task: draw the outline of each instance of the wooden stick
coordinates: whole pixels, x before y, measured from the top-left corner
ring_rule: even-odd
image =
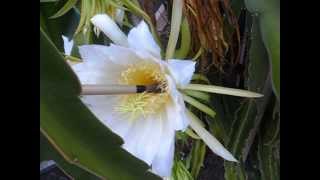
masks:
[[[81,95],[106,95],[125,94],[130,94],[146,92],[151,93],[160,93],[161,91],[161,89],[157,86],[159,85],[82,85],[82,90]]]

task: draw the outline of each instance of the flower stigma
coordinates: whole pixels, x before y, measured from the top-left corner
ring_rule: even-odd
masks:
[[[156,114],[161,112],[164,108],[169,99],[168,89],[166,80],[165,75],[158,64],[150,62],[142,62],[138,63],[129,65],[128,68],[121,72],[120,83],[130,85],[151,85],[155,84],[159,85],[161,89],[161,93],[142,93],[126,95],[122,96],[120,102],[115,108],[115,110],[121,113],[128,115],[130,119],[135,119],[141,117],[141,116],[145,117],[152,114]]]

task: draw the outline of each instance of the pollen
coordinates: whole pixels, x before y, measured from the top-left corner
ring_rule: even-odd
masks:
[[[169,96],[167,92],[167,84],[164,73],[162,72],[160,67],[158,64],[149,62],[140,62],[142,63],[133,64],[129,65],[127,69],[122,72],[121,71],[120,84],[137,85],[144,85],[159,84],[163,90],[161,91],[164,93],[142,93],[130,95],[126,95],[122,97],[120,101],[115,110],[121,113],[125,114],[129,116],[129,118],[135,119],[141,117],[141,116],[145,117],[152,114],[160,113],[164,108],[166,103],[168,102]]]

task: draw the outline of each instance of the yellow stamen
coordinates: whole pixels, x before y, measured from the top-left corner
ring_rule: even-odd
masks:
[[[133,85],[144,85],[159,84],[163,89],[163,93],[143,93],[123,96],[121,100],[115,110],[119,112],[127,114],[131,118],[135,119],[141,116],[145,117],[148,115],[158,113],[162,110],[166,103],[168,102],[169,96],[167,92],[167,84],[164,73],[162,72],[160,67],[158,64],[150,62],[140,62],[142,63],[133,64],[129,65],[127,69],[121,73],[120,83],[124,84]]]

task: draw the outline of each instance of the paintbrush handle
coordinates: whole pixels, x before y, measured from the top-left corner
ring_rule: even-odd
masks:
[[[126,85],[82,85],[82,90],[81,95],[106,95],[125,94],[129,94],[143,92],[143,90],[141,90],[141,88],[143,89],[144,86],[140,86],[132,85],[134,86]]]

